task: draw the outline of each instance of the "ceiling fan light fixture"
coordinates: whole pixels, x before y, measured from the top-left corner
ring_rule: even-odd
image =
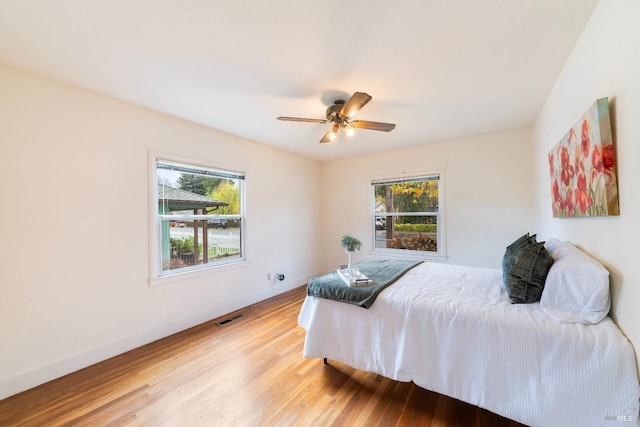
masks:
[[[337,137],[340,131],[341,126],[339,124],[335,123],[336,124],[333,124],[330,132],[328,135],[329,139],[331,140],[335,140]]]
[[[353,137],[355,132],[354,133],[354,128],[350,126],[347,126],[345,132],[347,136],[347,138],[349,138]]]

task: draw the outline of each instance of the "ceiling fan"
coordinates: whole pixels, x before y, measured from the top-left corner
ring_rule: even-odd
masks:
[[[395,128],[396,124],[359,120],[352,120],[353,116],[373,98],[369,95],[362,92],[355,92],[347,102],[341,99],[335,100],[333,105],[329,106],[326,111],[326,119],[314,119],[279,116],[277,120],[288,121],[318,123],[322,124],[333,123],[330,129],[323,137],[319,143],[324,143],[334,141],[343,128],[348,137],[353,136],[353,129],[357,128],[389,132]]]

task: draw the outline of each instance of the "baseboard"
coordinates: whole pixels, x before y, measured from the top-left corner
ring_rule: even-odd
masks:
[[[31,370],[23,372],[7,378],[0,379],[0,400],[27,390],[55,379],[105,360],[149,343],[235,311],[304,285],[311,277],[302,279],[286,281],[258,293],[224,304],[213,309],[198,313],[152,329],[116,340],[111,342],[64,358]]]

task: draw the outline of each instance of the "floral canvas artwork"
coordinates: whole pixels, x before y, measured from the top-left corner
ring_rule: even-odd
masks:
[[[550,169],[553,216],[561,218],[574,217],[619,215],[619,210],[614,151],[607,97],[597,100],[552,150],[548,154]]]

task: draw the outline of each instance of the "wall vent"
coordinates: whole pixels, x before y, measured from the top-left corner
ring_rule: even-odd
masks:
[[[247,316],[243,314],[238,314],[236,315],[221,321],[215,323],[219,326],[224,326],[230,324],[230,323],[245,317]]]

